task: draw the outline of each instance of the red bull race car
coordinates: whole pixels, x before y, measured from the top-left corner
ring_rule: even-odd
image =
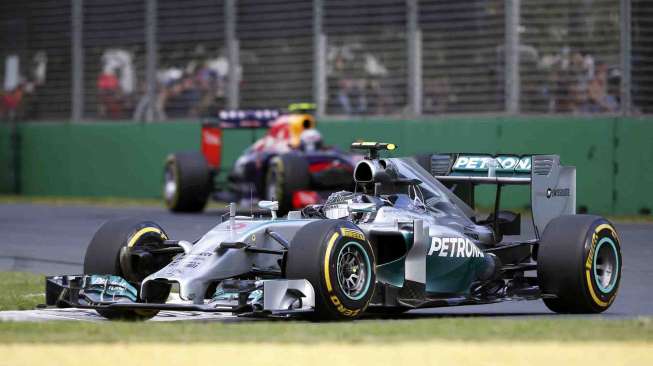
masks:
[[[279,202],[279,214],[283,215],[293,208],[300,208],[321,202],[332,192],[353,187],[352,175],[354,164],[362,158],[324,145],[320,134],[317,130],[315,117],[307,112],[308,108],[304,103],[292,106],[287,114],[276,110],[243,110],[221,111],[217,117],[203,119],[201,134],[201,151],[179,152],[169,155],[165,163],[163,195],[168,208],[175,212],[198,212],[203,210],[210,197],[223,202],[242,202],[250,200],[270,200]],[[224,129],[252,129],[253,137],[256,129],[268,128],[266,134],[252,143],[234,163],[232,167],[225,169],[222,157],[223,137]]]

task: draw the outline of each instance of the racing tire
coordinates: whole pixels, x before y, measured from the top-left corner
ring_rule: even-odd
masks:
[[[199,152],[182,152],[169,155],[166,160],[164,172],[164,181],[163,194],[166,205],[169,210],[175,212],[201,212],[205,207],[212,190],[212,176],[207,162],[204,156]]]
[[[290,153],[276,156],[271,159],[267,170],[265,184],[265,192],[264,197],[269,200],[278,201],[279,205],[278,216],[285,216],[293,207],[292,199],[294,192],[306,189],[310,187],[310,176],[309,165],[306,159],[302,155]]]
[[[308,224],[300,229],[290,243],[286,263],[286,276],[290,279],[305,279],[310,282],[315,293],[315,311],[309,316],[314,320],[322,321],[339,320],[349,320],[357,318],[365,311],[373,295],[375,284],[375,258],[371,245],[359,228],[350,222],[343,220],[320,220]]]
[[[86,251],[84,260],[83,273],[90,275],[116,275],[140,286],[140,282],[148,274],[141,271],[136,271],[134,266],[126,266],[124,262],[122,264],[120,254],[123,248],[162,244],[168,238],[164,230],[155,223],[136,219],[120,219],[107,222],[98,230],[92,239]],[[99,314],[108,319],[139,320],[146,320],[155,316],[159,310],[95,309]],[[148,302],[166,302],[171,287],[159,286],[153,291],[148,291]],[[133,268],[127,273],[124,268]],[[149,272],[152,273],[160,268],[155,268]]]
[[[602,217],[589,215],[565,215],[554,219],[546,226],[538,250],[537,268],[538,280],[542,293],[555,295],[555,298],[543,298],[545,305],[551,310],[558,313],[600,313],[608,309],[616,298],[621,278],[622,259],[618,235],[612,224]]]

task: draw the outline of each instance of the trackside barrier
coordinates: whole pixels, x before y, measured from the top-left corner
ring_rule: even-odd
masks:
[[[592,118],[570,117],[489,117],[467,118],[448,118],[416,120],[375,119],[353,120],[323,120],[317,125],[327,143],[346,149],[353,140],[359,139],[395,142],[398,146],[397,156],[429,152],[517,153],[560,154],[562,164],[577,166],[577,205],[594,213],[634,214],[653,209],[653,171],[650,167],[653,160],[653,119],[606,117]],[[200,124],[195,121],[152,124],[116,123],[71,124],[65,123],[22,123],[18,129],[21,137],[20,164],[21,193],[27,195],[73,196],[158,197],[161,189],[163,161],[169,152],[199,149]],[[223,160],[227,167],[262,131],[227,130],[223,137]],[[7,126],[0,124],[0,192],[8,192],[10,185],[7,179],[9,139]],[[522,186],[505,190],[506,207],[522,207],[529,203],[528,190]],[[492,199],[493,187],[479,190],[478,205],[489,205]]]

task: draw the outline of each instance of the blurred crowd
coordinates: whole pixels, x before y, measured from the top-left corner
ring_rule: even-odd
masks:
[[[393,77],[378,55],[365,49],[362,43],[355,42],[337,46],[333,45],[329,48],[327,56],[327,74],[330,93],[329,98],[331,107],[329,111],[336,114],[355,115],[364,115],[369,114],[378,115],[391,114],[396,112],[393,108],[398,104],[396,99],[397,93],[393,90],[391,81]]]
[[[149,100],[141,66],[134,61],[134,52],[124,49],[108,49],[102,52],[100,72],[95,80],[97,117],[101,119],[125,119],[144,120],[151,105],[155,120],[190,118],[215,113],[224,107],[227,75],[230,66],[226,58],[219,52],[208,53],[199,45],[194,51],[163,60],[157,72],[155,100]],[[523,112],[575,114],[617,113],[620,108],[620,69],[587,52],[566,47],[554,54],[541,55],[532,47],[522,46],[520,52],[522,76],[521,87],[521,103]],[[358,41],[329,46],[327,57],[328,113],[346,115],[395,115],[404,112],[405,84],[397,81],[406,77],[393,74],[393,68],[387,66],[383,54],[372,52]],[[38,118],[37,90],[46,83],[47,55],[39,51],[27,62],[21,63],[17,56],[6,57],[0,96],[0,119],[21,119]],[[434,114],[461,112],[453,107],[465,94],[455,77],[447,75],[446,70],[439,77],[425,78],[423,88],[424,114]],[[496,77],[496,96],[486,95],[486,99],[503,98],[503,77],[499,70]],[[498,59],[496,69],[502,69],[503,61]]]
[[[136,120],[143,120],[149,106],[153,106],[154,118],[160,120],[175,118],[195,117],[212,113],[223,107],[226,81],[229,65],[224,56],[208,57],[201,47],[196,51],[192,57],[180,60],[173,60],[166,62],[157,70],[156,81],[156,100],[149,100],[143,78],[137,83],[131,52],[119,49],[107,50],[102,57],[102,70],[97,79],[98,117],[109,119],[119,119],[132,118]],[[134,87],[138,84],[139,88]]]
[[[577,50],[573,51],[566,48],[558,55],[543,57],[540,61],[540,67],[547,72],[546,84],[543,89],[543,95],[547,98],[548,106],[548,112],[581,114],[596,113],[615,113],[619,111],[620,71],[618,67],[611,66],[604,62],[596,59],[589,53],[585,53]]]

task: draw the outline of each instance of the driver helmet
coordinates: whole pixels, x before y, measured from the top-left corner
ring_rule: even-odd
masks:
[[[307,152],[311,152],[316,151],[322,149],[323,145],[322,135],[317,130],[313,129],[307,129],[301,133],[300,138],[300,149]]]

